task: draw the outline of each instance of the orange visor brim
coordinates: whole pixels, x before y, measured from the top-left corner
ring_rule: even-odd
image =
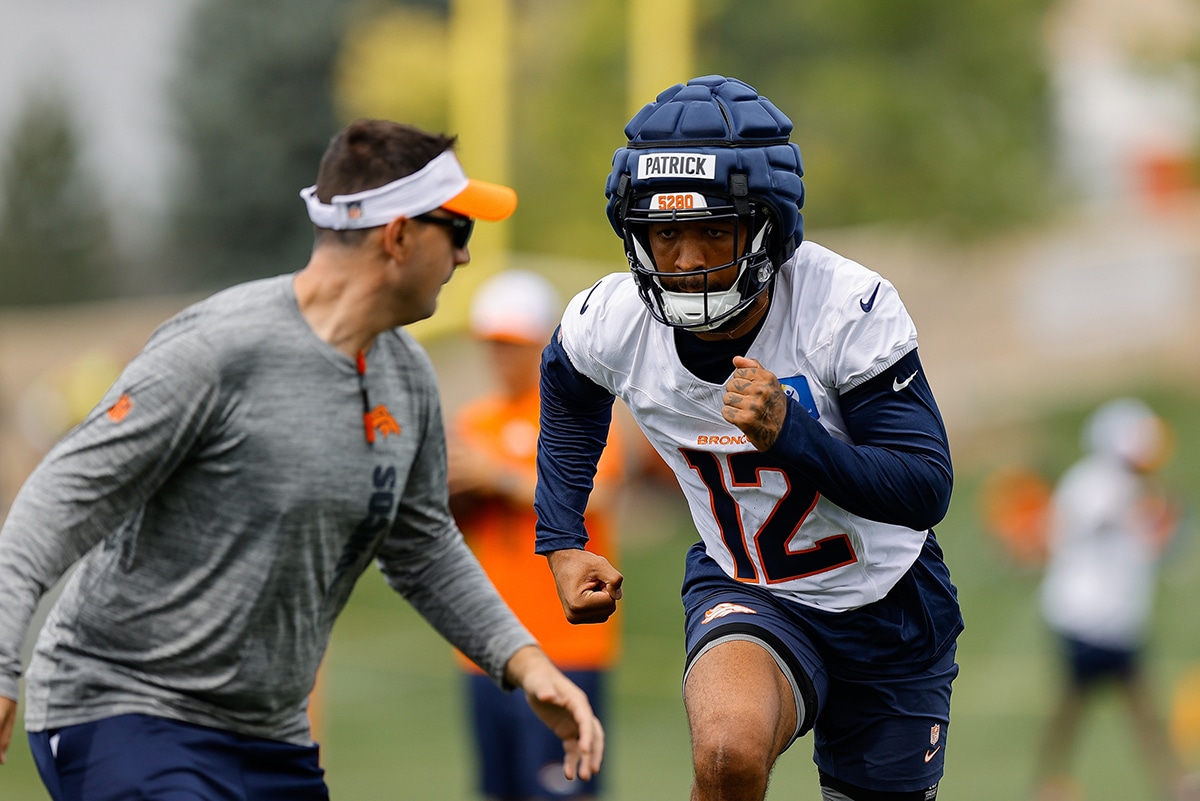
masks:
[[[510,216],[517,206],[517,194],[512,188],[501,185],[473,179],[469,179],[468,187],[457,195],[442,204],[441,208],[464,216],[487,221],[501,221]]]

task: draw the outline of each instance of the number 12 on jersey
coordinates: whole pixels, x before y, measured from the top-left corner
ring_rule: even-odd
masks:
[[[858,560],[847,534],[838,534],[820,539],[807,548],[792,550],[789,543],[817,503],[819,496],[795,471],[768,458],[758,451],[731,453],[726,456],[731,487],[761,487],[763,472],[776,472],[783,476],[786,488],[753,538],[757,559],[750,554],[737,503],[725,482],[721,456],[712,452],[685,448],[680,450],[686,462],[698,475],[708,490],[712,508],[723,541],[733,556],[737,580],[774,584],[799,579],[854,563]]]

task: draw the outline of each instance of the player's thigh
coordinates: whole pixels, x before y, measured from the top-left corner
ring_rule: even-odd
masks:
[[[777,752],[808,731],[819,712],[827,684],[827,672],[822,657],[781,600],[728,578],[697,546],[689,554],[684,583],[685,630],[687,653],[685,668],[685,696],[694,733],[727,724],[734,711],[746,715],[747,722],[753,721],[758,730],[773,732],[777,723],[791,721],[795,726]],[[717,714],[718,722],[708,723]]]
[[[718,744],[732,744],[756,753],[768,754],[772,760],[790,744],[797,729],[797,708],[791,684],[772,655],[757,642],[736,639],[722,642],[709,649],[690,666],[684,689],[685,704],[690,728],[697,748],[714,747]]]

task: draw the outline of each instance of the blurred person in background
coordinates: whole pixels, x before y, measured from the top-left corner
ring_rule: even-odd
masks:
[[[606,189],[608,219],[624,243],[631,272],[611,274],[571,300],[542,361],[537,550],[548,557],[568,620],[588,624],[608,619],[622,596],[622,574],[588,549],[583,513],[616,398],[620,397],[679,481],[701,539],[686,556],[683,592],[686,645],[683,692],[692,741],[693,800],[763,799],[778,755],[811,729],[824,801],[931,801],[936,798],[946,755],[957,636],[963,627],[956,591],[932,528],[947,513],[953,472],[944,425],[917,353],[917,331],[894,287],[877,273],[803,238],[803,171],[790,120],[750,85],[715,74],[670,87],[635,115],[624,130],[629,143],[616,151]]]
[[[1047,515],[1046,566],[1040,593],[1041,610],[1049,630],[1056,635],[1062,660],[1062,684],[1038,753],[1036,798],[1040,801],[1078,799],[1078,787],[1070,777],[1069,764],[1075,750],[1083,714],[1100,689],[1115,686],[1130,716],[1130,731],[1156,787],[1149,793],[1165,799],[1197,798],[1195,787],[1185,787],[1164,725],[1157,711],[1144,668],[1144,652],[1151,622],[1158,568],[1163,551],[1178,527],[1179,514],[1154,476],[1169,458],[1170,444],[1167,426],[1142,400],[1122,397],[1103,404],[1086,421],[1082,438],[1083,457],[1067,470],[1055,485]]]
[[[453,152],[454,138],[386,121],[360,120],[334,136],[323,156],[315,185],[301,192],[316,233],[310,261],[298,272],[234,286],[187,309],[161,326],[92,412],[51,450],[22,487],[0,532],[0,762],[13,734],[22,666],[20,650],[40,598],[73,564],[78,566],[41,630],[26,677],[26,729],[38,769],[54,801],[103,801],[132,798],[324,800],[329,796],[304,707],[332,629],[359,576],[372,562],[425,619],[505,688],[519,687],[564,744],[563,774],[588,778],[600,767],[604,735],[583,692],[557,669],[502,601],[465,543],[449,511],[444,434],[435,374],[424,351],[402,326],[433,315],[441,288],[469,258],[468,241],[475,219],[504,220],[517,205],[512,189],[467,179]]]
[[[536,518],[534,511],[539,404],[539,359],[563,308],[562,299],[546,279],[529,271],[511,270],[491,277],[478,288],[469,311],[470,334],[485,348],[485,359],[496,389],[461,408],[448,435],[448,472],[452,511],[468,543],[506,602],[551,658],[588,696],[594,711],[601,716],[606,703],[607,672],[618,655],[618,622],[614,619],[595,627],[572,626],[563,618],[553,579],[543,558],[534,552]],[[503,692],[472,663],[459,655],[464,670],[482,795],[500,801],[531,799],[585,799],[598,797],[598,779],[566,781],[561,772],[561,746],[520,695]],[[615,509],[623,470],[621,448],[615,429],[600,463],[585,522],[591,537],[588,547],[616,562]]]

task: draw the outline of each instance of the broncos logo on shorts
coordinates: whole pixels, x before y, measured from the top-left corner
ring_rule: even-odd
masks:
[[[732,614],[757,614],[756,610],[740,604],[726,602],[722,602],[711,608],[706,611],[702,621],[702,625],[706,625],[714,620],[725,617]]]

